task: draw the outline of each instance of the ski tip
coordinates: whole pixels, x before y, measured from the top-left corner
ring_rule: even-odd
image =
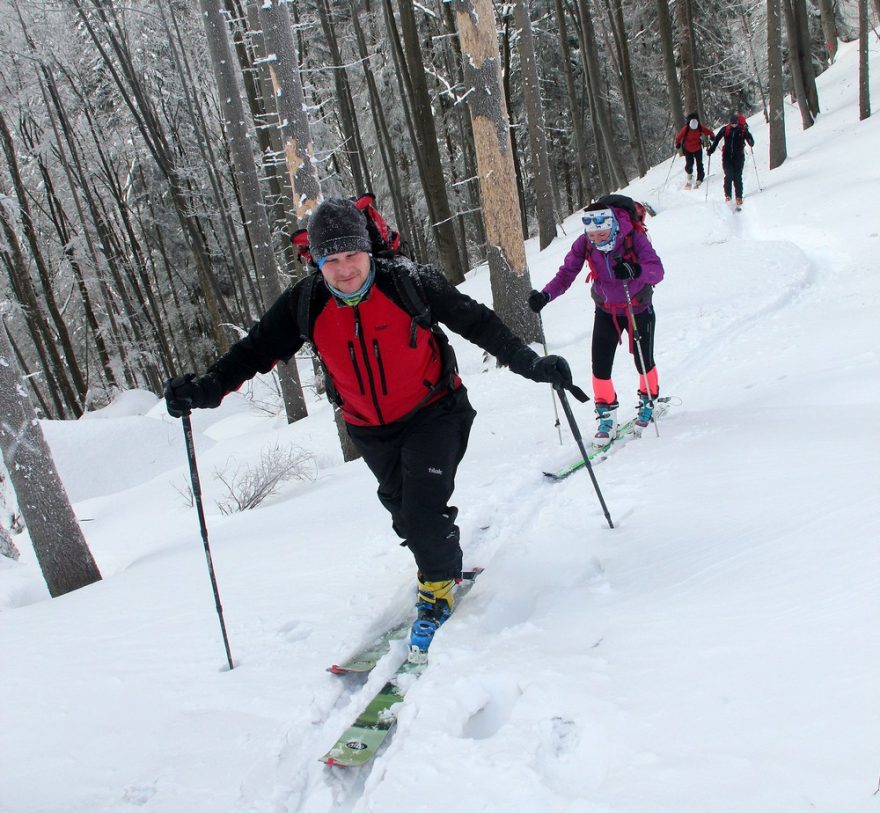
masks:
[[[352,671],[340,665],[334,664],[328,667],[327,666],[327,671],[333,674],[338,675],[344,675],[348,674]]]

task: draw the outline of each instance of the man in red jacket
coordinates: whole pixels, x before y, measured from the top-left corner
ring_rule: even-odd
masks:
[[[707,136],[710,140],[715,137],[713,131],[700,123],[697,113],[693,112],[688,114],[685,126],[679,132],[675,140],[675,149],[684,151],[687,180],[686,189],[695,188],[700,186],[705,176],[704,172],[702,146],[702,135]],[[697,180],[695,185],[693,182],[693,168],[695,161],[697,166]]]
[[[377,480],[379,500],[391,514],[393,529],[414,555],[418,569],[419,617],[413,629],[412,644],[425,651],[437,627],[452,613],[454,584],[463,571],[456,507],[449,505],[457,468],[464,455],[475,416],[440,322],[474,343],[526,378],[568,388],[573,387],[569,364],[560,356],[539,357],[487,307],[456,290],[440,272],[400,256],[389,259],[373,257],[364,214],[348,199],[326,199],[311,216],[308,225],[309,247],[318,271],[285,291],[248,333],[200,377],[190,374],[168,380],[164,393],[170,415],[181,418],[193,408],[218,407],[223,397],[256,374],[269,372],[278,361],[289,361],[308,337],[328,374],[328,394],[342,412],[350,436]],[[407,310],[399,284],[399,274],[407,274],[431,311],[431,324],[420,321]]]

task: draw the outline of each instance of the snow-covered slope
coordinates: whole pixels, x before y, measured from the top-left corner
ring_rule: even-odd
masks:
[[[0,645],[4,701],[0,711],[0,810],[15,813],[122,811],[467,811],[876,811],[880,592],[876,461],[880,438],[874,414],[880,388],[876,307],[880,301],[879,117],[858,122],[855,51],[851,44],[819,81],[823,115],[803,133],[795,109],[787,111],[789,160],[770,174],[766,161],[767,131],[760,116],[751,118],[756,164],[746,163],[746,207],[736,215],[723,204],[716,165],[705,190],[682,192],[682,166],[659,165],[628,189],[658,207],[649,230],[668,273],[655,296],[661,390],[678,401],[663,423],[595,469],[616,528],[609,530],[584,472],[555,485],[541,478],[545,463],[561,455],[550,391],[483,362],[481,351],[455,338],[463,375],[479,414],[456,491],[467,561],[488,569],[434,644],[430,667],[407,695],[392,742],[368,769],[344,772],[316,761],[395,666],[388,658],[364,684],[325,673],[413,602],[414,568],[374,496],[375,483],[362,463],[342,464],[328,407],[316,402],[308,419],[290,427],[233,394],[220,409],[194,415],[212,551],[236,669],[227,671],[196,515],[186,498],[187,467],[180,426],[143,392],[93,420],[45,426],[104,581],[50,602],[26,542],[21,562],[0,564]],[[224,493],[213,472],[232,470],[277,443],[314,452],[318,479],[289,484],[255,511],[225,517],[215,506]],[[580,281],[543,311],[548,345],[571,360],[577,382],[588,386],[591,313],[587,287]],[[529,244],[532,281],[540,287],[553,275],[578,230],[577,216],[542,254]],[[626,410],[635,405],[636,373],[622,347],[614,373]],[[488,272],[478,268],[463,289],[486,302],[490,298]],[[571,403],[582,431],[591,434],[590,406]],[[874,100],[880,99],[880,59],[872,53]]]

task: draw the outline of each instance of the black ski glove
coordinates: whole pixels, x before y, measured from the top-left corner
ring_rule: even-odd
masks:
[[[711,156],[715,150],[715,148],[714,146],[710,146],[707,151],[707,155]]]
[[[536,358],[526,377],[538,382],[543,382],[569,389],[573,384],[571,371],[568,363],[563,357],[555,355]]]
[[[219,383],[212,375],[207,375],[197,378],[194,374],[190,373],[167,380],[163,392],[166,403],[167,410],[172,417],[179,418],[189,414],[193,408],[213,408],[220,404],[223,394]]]
[[[542,291],[532,290],[528,297],[528,304],[530,309],[535,313],[539,313],[550,300],[549,295]]]
[[[614,274],[617,279],[625,280],[638,278],[641,273],[641,267],[639,263],[633,260],[631,261],[621,259],[614,265]]]

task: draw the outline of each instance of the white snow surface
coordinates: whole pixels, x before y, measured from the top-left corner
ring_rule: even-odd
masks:
[[[767,165],[768,131],[760,114],[748,121],[758,145],[746,164],[744,209],[734,214],[722,201],[718,153],[705,190],[683,191],[683,162],[660,164],[624,191],[657,206],[648,226],[667,273],[655,296],[660,390],[677,401],[662,423],[594,469],[616,527],[609,530],[585,471],[554,485],[541,475],[552,460],[578,454],[563,413],[561,447],[550,390],[483,361],[481,350],[452,335],[477,419],[456,486],[465,562],[487,570],[432,646],[430,666],[407,695],[388,746],[367,768],[333,769],[317,761],[395,667],[396,649],[365,683],[325,672],[407,611],[414,601],[415,566],[394,535],[364,463],[343,464],[329,406],[314,399],[308,418],[291,426],[253,403],[253,388],[193,417],[211,550],[236,668],[228,671],[196,511],[187,501],[188,468],[182,429],[153,394],[131,391],[88,420],[42,424],[104,580],[51,601],[25,534],[16,538],[22,559],[0,563],[0,642],[3,700],[0,710],[0,810],[9,813],[365,811],[732,811],[880,811],[880,717],[878,432],[880,263],[880,115],[858,122],[856,45],[851,43],[819,81],[822,113],[814,127],[802,133],[796,108],[786,108],[789,159],[771,174]],[[225,516],[216,505],[225,494],[214,473],[250,463],[277,443],[314,453],[317,478],[288,484],[255,510]],[[583,276],[543,313],[549,350],[570,360],[577,381],[589,391],[592,309]],[[554,273],[581,226],[575,214],[548,250],[527,245],[533,285],[540,288]],[[625,411],[635,408],[636,373],[624,347],[619,349],[614,379]],[[462,290],[489,303],[488,271],[472,271]],[[592,407],[570,400],[583,435],[593,432]],[[880,58],[872,37],[872,97],[880,101]]]

